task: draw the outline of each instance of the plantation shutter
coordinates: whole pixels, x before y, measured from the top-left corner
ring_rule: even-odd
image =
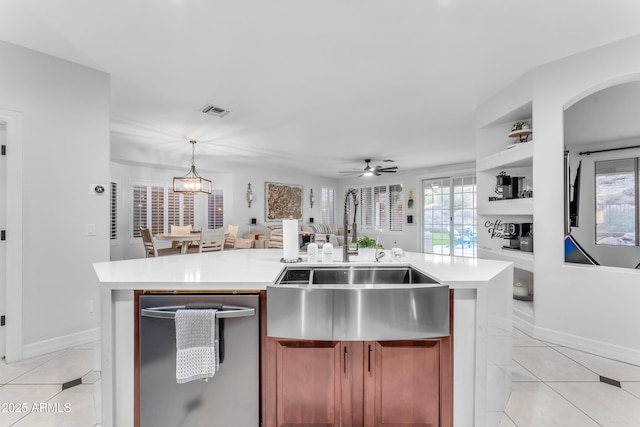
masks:
[[[224,203],[223,190],[217,190],[213,189],[211,194],[208,195],[208,228],[213,229],[222,228],[224,225]]]
[[[181,225],[180,218],[180,193],[174,193],[171,189],[168,193],[168,198],[167,202],[168,206],[167,212],[168,218],[168,225]]]
[[[374,188],[374,208],[375,216],[374,223],[377,228],[386,228],[388,218],[387,207],[388,206],[387,199],[387,186],[378,186]]]
[[[132,215],[132,237],[141,237],[140,228],[147,228],[147,185],[134,185],[132,188],[132,206],[133,210]]]
[[[403,196],[402,185],[390,185],[389,188],[389,231],[402,231],[403,227]]]
[[[322,208],[322,214],[321,223],[326,224],[335,224],[335,190],[332,188],[321,188]]]
[[[112,181],[110,184],[111,185],[110,210],[110,240],[117,240],[117,182]]]
[[[195,195],[193,194],[183,193],[183,221],[182,225],[194,225],[194,199]]]
[[[370,187],[360,188],[360,225],[367,226],[373,226],[373,207],[372,188]]]
[[[165,191],[164,187],[158,186],[151,186],[151,207],[152,211],[151,214],[151,218],[152,223],[151,230],[152,234],[164,233],[164,197]]]

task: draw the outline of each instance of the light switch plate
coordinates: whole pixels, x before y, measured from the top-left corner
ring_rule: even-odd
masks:
[[[87,224],[86,227],[86,235],[89,236],[95,236],[96,234],[96,225],[94,224]]]

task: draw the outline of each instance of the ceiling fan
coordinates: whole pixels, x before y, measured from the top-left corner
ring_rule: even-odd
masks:
[[[379,176],[384,173],[396,173],[399,168],[396,166],[386,167],[378,166],[371,166],[371,159],[364,159],[366,165],[364,169],[355,169],[348,171],[340,171],[340,173],[346,176],[354,175],[363,176]],[[384,160],[384,162],[393,162],[393,160]]]

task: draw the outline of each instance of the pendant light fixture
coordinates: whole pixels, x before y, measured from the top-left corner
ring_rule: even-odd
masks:
[[[192,145],[192,152],[191,167],[189,171],[185,176],[173,178],[173,191],[180,193],[188,193],[192,194],[196,193],[211,194],[212,190],[212,182],[209,180],[202,177],[197,173],[194,161],[195,147],[196,141],[194,140],[189,141]]]

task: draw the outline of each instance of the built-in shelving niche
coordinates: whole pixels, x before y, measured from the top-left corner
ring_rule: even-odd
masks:
[[[502,171],[511,176],[522,176],[527,178],[531,187],[533,187],[533,146],[535,139],[535,125],[532,119],[532,102],[527,102],[478,129],[476,172],[478,189],[478,258],[509,261],[514,263],[514,283],[527,282],[531,295],[524,297],[514,296],[514,313],[516,321],[521,318],[525,324],[532,324],[533,316],[534,263],[535,253],[503,248],[503,239],[491,238],[484,225],[486,221],[519,222],[534,222],[533,213],[535,190],[532,197],[489,201],[489,197],[495,196],[496,176]],[[534,132],[531,141],[519,143],[513,138],[508,137],[512,125],[519,120],[529,121]]]

